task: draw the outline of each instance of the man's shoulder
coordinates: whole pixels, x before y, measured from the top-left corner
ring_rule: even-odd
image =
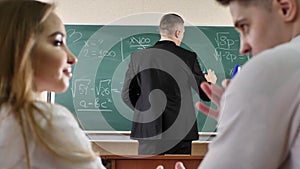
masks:
[[[243,67],[247,67],[256,72],[261,76],[263,75],[258,72],[264,72],[264,75],[271,75],[275,73],[278,75],[288,70],[288,71],[293,72],[297,71],[300,63],[300,44],[296,44],[291,42],[289,42],[274,47],[266,50],[258,54],[252,58],[248,61],[246,63]]]
[[[178,47],[179,49],[177,50],[180,50],[185,53],[189,55],[196,55],[196,53],[194,52],[179,46]]]
[[[196,53],[187,49],[184,48],[180,46],[169,44],[164,44],[162,45],[155,45],[151,48],[161,49],[174,53],[177,55],[182,56],[188,57],[188,56],[196,58]]]
[[[163,53],[167,53],[174,54],[180,58],[184,60],[194,60],[197,58],[197,54],[195,52],[191,51],[179,46],[173,45],[170,43],[156,43],[156,44],[150,47],[140,50],[136,51],[132,53],[131,54],[132,59],[137,59],[141,57],[139,56],[152,56],[158,54],[158,55],[162,55]]]
[[[254,56],[255,59],[264,61],[268,60],[270,62],[285,62],[286,59],[296,60],[300,60],[300,57],[298,57],[300,54],[300,44],[298,44],[294,42],[288,42],[282,44],[266,50],[260,53],[256,56]]]

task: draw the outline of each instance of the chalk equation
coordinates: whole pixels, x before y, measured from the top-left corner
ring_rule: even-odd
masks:
[[[68,29],[66,32],[68,36],[68,42],[73,43],[75,43],[81,40],[83,36],[83,34],[81,32],[77,31],[74,29]]]
[[[89,40],[85,41],[85,43],[81,52],[82,52],[81,55],[82,57],[91,58],[100,58],[109,57],[113,58],[117,55],[115,51],[111,49],[104,49],[106,48],[102,47],[102,44],[104,44],[104,40],[100,39],[96,39],[92,40]]]
[[[151,43],[151,39],[150,37],[142,36],[133,36],[131,37],[130,38],[130,43],[129,41],[130,47],[131,48],[137,49],[141,50],[139,49],[144,49],[153,45]]]
[[[97,86],[93,87],[91,83],[94,82],[90,79],[75,79],[73,84],[72,85],[72,95],[74,102],[77,111],[108,111],[112,111],[113,102],[111,96],[111,79],[104,79],[98,80]],[[96,96],[94,97],[90,97],[94,95]]]
[[[123,62],[126,58],[130,56],[130,54],[136,51],[140,50],[153,46],[153,44],[156,40],[154,37],[155,41],[153,41],[153,35],[149,34],[144,34],[142,35],[138,35],[128,36],[130,37],[123,39],[122,37],[120,40],[121,46],[120,44],[121,52],[121,61]]]
[[[244,57],[246,56],[240,54],[239,51],[239,39],[232,39],[230,33],[228,32],[217,32],[216,35],[215,41],[217,45],[215,49],[215,53],[214,55],[217,61],[223,62],[222,61],[222,60],[226,60],[230,62],[235,63],[239,60],[248,60],[248,57]]]

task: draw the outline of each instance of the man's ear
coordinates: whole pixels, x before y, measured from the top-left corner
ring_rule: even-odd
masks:
[[[299,8],[298,10],[298,5],[296,1],[297,0],[275,0],[275,1],[279,8],[281,15],[284,19],[286,21],[292,21],[296,18]]]
[[[177,39],[180,35],[180,30],[176,30],[175,32],[175,36]]]

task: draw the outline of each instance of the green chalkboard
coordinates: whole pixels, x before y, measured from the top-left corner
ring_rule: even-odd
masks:
[[[73,68],[73,76],[71,80],[70,87],[64,94],[55,94],[55,102],[66,106],[77,118],[84,130],[119,131],[129,131],[131,127],[132,112],[123,102],[121,98],[121,91],[130,56],[131,53],[151,46],[160,38],[157,26],[124,26],[116,25],[112,26],[96,25],[66,25],[67,37],[67,43],[70,49],[78,58],[78,62]],[[229,78],[233,68],[237,63],[242,65],[248,60],[250,56],[244,56],[239,54],[239,34],[235,31],[233,27],[193,26],[187,26],[185,29],[185,35],[181,46],[197,53],[201,69],[205,72],[208,69],[213,69],[217,75],[219,84],[225,78]],[[217,122],[198,111],[197,115],[199,131],[206,132],[210,132],[215,131]],[[195,102],[200,99],[195,93],[194,98]]]

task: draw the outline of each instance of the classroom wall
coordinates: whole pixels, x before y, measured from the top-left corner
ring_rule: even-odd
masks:
[[[230,14],[228,8],[219,5],[213,0],[54,0],[58,6],[57,11],[65,23],[94,24],[110,24],[115,23],[116,20],[121,20],[127,16],[145,13],[162,13],[174,12],[180,14],[184,18],[186,22],[192,25],[204,26],[232,25]],[[137,19],[135,24],[148,24],[157,25],[160,20],[152,20],[148,21],[146,17],[145,18]]]
[[[160,17],[163,13],[173,12],[177,13],[184,18],[187,25],[206,26],[231,26],[232,24],[229,9],[218,4],[213,0],[40,0],[47,2],[55,2],[57,5],[57,12],[65,24],[101,24],[99,25],[116,24],[158,25]],[[137,19],[128,21],[127,16],[138,15]],[[43,94],[42,99],[46,100],[46,94]]]

